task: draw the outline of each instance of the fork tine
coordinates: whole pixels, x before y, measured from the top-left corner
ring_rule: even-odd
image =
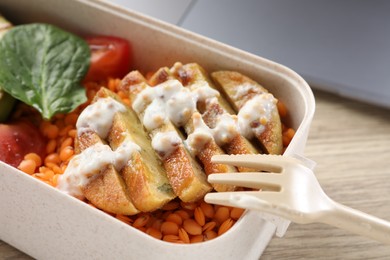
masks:
[[[283,180],[283,176],[278,173],[262,172],[242,172],[238,173],[234,173],[212,174],[208,175],[208,181],[211,183],[234,185],[236,186],[249,188],[258,189],[269,187],[274,189],[279,190]]]
[[[280,173],[282,170],[283,163],[290,159],[280,155],[251,154],[241,154],[239,155],[216,155],[212,157],[211,161],[215,163],[221,163],[230,165],[246,167],[250,168],[254,168],[265,171],[278,172]]]
[[[259,192],[255,191],[246,191],[242,192],[215,192],[206,194],[204,200],[208,203],[235,207],[265,211],[272,213],[272,209],[274,205],[280,202],[282,194],[278,192],[268,191]]]

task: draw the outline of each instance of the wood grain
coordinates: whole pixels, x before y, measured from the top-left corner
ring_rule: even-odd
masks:
[[[390,221],[390,110],[350,100],[315,90],[316,104],[316,113],[312,125],[306,149],[306,156],[318,163],[315,172],[324,190],[331,198],[343,204]],[[311,224],[305,225],[291,224],[286,236],[282,238],[274,238],[268,246],[261,259],[387,259],[390,255],[390,246],[386,246],[370,240],[323,224]],[[31,259],[30,257],[0,240],[0,259]]]
[[[343,204],[390,221],[390,113],[388,109],[380,108],[328,94],[316,90],[316,111],[305,152],[307,157],[317,162],[315,173],[325,192],[333,199]],[[305,225],[291,224],[284,238],[274,238],[268,246],[261,259],[390,259],[390,247],[372,241],[323,224],[311,224]]]

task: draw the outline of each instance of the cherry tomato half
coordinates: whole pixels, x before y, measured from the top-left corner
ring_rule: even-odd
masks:
[[[125,76],[130,70],[131,55],[131,47],[128,41],[124,39],[116,37],[110,36],[94,36],[90,37],[86,37],[85,39],[89,45],[91,52],[91,62],[89,70],[84,80],[87,81],[95,81],[104,80],[109,77],[116,78],[121,78]]]
[[[15,167],[17,167],[23,159],[25,154],[32,152],[36,153],[44,159],[46,147],[44,137],[40,133],[37,127],[36,127],[31,123],[27,121],[18,121],[7,124],[0,124],[0,160]]]

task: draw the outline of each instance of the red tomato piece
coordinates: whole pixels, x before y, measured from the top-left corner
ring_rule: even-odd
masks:
[[[128,41],[124,39],[116,37],[110,36],[94,36],[85,38],[90,47],[91,53],[91,62],[89,70],[84,80],[87,81],[95,81],[104,80],[109,77],[116,78],[121,78],[125,76],[130,70],[131,55],[131,47]]]
[[[23,159],[26,154],[33,152],[39,154],[43,160],[45,154],[45,150],[46,144],[44,137],[40,133],[38,129],[33,124],[26,121],[20,121],[7,124],[0,124],[0,160],[15,167],[17,167]]]

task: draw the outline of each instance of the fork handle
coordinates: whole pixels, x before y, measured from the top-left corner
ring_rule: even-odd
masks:
[[[322,217],[322,222],[351,232],[357,234],[365,236],[386,244],[390,245],[390,222],[384,220],[349,207],[336,202],[334,202],[334,208]]]

